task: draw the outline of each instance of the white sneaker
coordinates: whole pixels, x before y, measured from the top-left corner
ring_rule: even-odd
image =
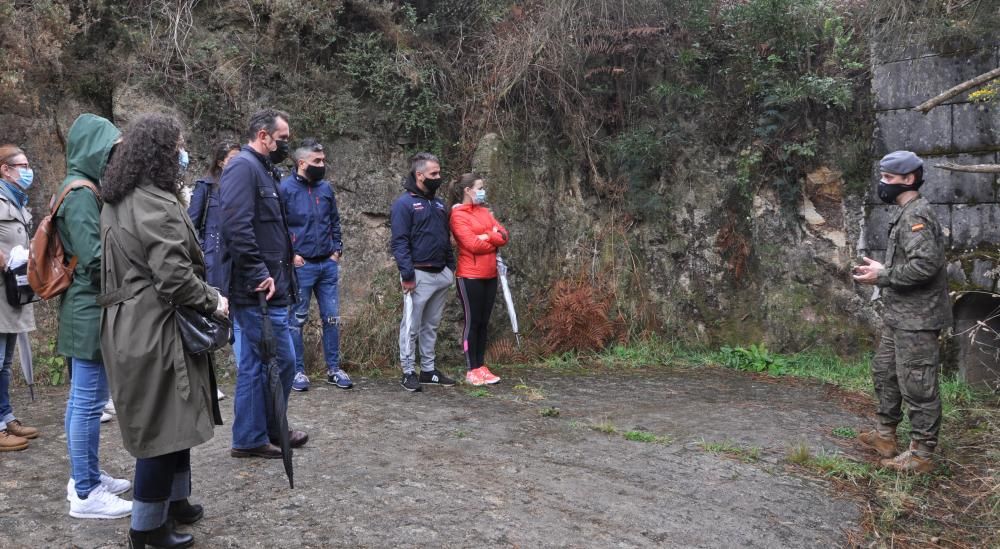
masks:
[[[227,397],[226,396],[222,391],[217,388],[217,400],[219,400],[220,401],[225,399]]]
[[[132,502],[123,499],[111,493],[102,484],[90,492],[87,499],[79,499],[74,490],[71,494],[69,515],[75,518],[116,519],[130,516],[132,509]]]
[[[100,419],[100,423],[105,423],[109,422],[113,419],[113,415],[107,412],[102,412],[101,418]]]
[[[128,491],[131,487],[131,482],[126,479],[116,479],[103,470],[100,470],[100,485],[104,486],[107,491],[116,496]],[[68,482],[67,487],[67,501],[71,501],[75,495],[75,480],[71,477]]]
[[[111,398],[109,398],[104,408],[104,412],[108,414],[114,415],[116,414],[116,410],[113,402]]]

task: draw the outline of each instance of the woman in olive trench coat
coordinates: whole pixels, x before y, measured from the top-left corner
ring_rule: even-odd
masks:
[[[202,506],[190,504],[190,448],[211,439],[215,424],[221,424],[211,354],[186,355],[174,317],[174,306],[187,306],[206,314],[228,315],[228,302],[204,281],[205,263],[195,232],[179,197],[181,130],[177,120],[164,114],[143,115],[130,126],[101,183],[105,204],[101,217],[102,246],[101,347],[125,448],[137,458],[130,539],[132,546],[185,547],[193,542],[192,535],[176,533],[166,515],[179,522],[190,523],[202,518]]]

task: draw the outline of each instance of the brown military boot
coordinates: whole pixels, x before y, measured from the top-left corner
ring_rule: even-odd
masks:
[[[23,450],[28,447],[29,443],[27,439],[10,434],[7,429],[0,431],[0,452]]]
[[[858,435],[857,440],[865,446],[875,450],[878,454],[884,458],[892,458],[898,454],[896,439],[894,430],[891,435],[880,433],[876,428],[872,430]]]
[[[921,447],[917,442],[912,441],[909,450],[891,459],[884,459],[880,461],[881,465],[899,472],[924,474],[932,472],[934,468],[934,463],[931,457],[931,451],[925,447]],[[926,455],[928,457],[921,457],[918,452]]]
[[[16,419],[7,423],[7,430],[10,434],[27,439],[33,439],[38,437],[39,431],[35,428],[23,425],[20,421]]]

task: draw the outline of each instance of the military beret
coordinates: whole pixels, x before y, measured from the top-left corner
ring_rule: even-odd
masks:
[[[908,151],[895,151],[884,156],[880,162],[880,171],[900,175],[912,173],[923,166],[923,162],[915,153]]]

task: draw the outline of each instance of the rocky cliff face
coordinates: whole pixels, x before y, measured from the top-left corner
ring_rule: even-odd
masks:
[[[845,352],[869,351],[878,312],[850,280],[849,267],[861,249],[876,250],[879,209],[866,194],[871,178],[849,173],[852,153],[867,167],[877,153],[868,146],[871,122],[863,110],[830,115],[847,104],[832,91],[825,104],[810,95],[785,100],[803,103],[792,123],[790,107],[766,107],[774,99],[748,95],[755,102],[720,111],[701,106],[709,81],[721,89],[719,102],[737,85],[708,69],[740,50],[705,48],[683,31],[633,23],[625,31],[588,31],[579,47],[600,49],[604,66],[588,69],[584,81],[631,73],[616,66],[630,50],[646,52],[630,61],[650,68],[677,61],[695,67],[672,82],[667,69],[648,69],[632,84],[654,85],[634,102],[658,99],[666,111],[657,117],[669,129],[646,132],[658,139],[654,169],[642,170],[639,185],[598,172],[597,153],[545,130],[545,123],[526,119],[518,131],[463,125],[454,144],[424,145],[417,136],[428,129],[424,120],[398,119],[398,106],[383,102],[394,97],[419,110],[428,67],[406,63],[417,53],[409,13],[347,2],[318,8],[330,18],[303,19],[279,6],[234,3],[231,8],[184,3],[180,39],[169,53],[135,38],[123,39],[122,28],[99,20],[73,37],[72,54],[81,65],[87,52],[112,58],[105,73],[67,70],[75,81],[40,80],[17,89],[35,100],[0,118],[7,139],[27,147],[40,181],[30,196],[34,215],[40,220],[49,195],[65,173],[61,136],[80,112],[97,112],[124,126],[138,112],[169,109],[185,122],[194,162],[189,180],[205,167],[211,140],[238,135],[244,114],[265,103],[290,110],[293,136],[324,136],[342,215],[345,246],[342,291],[346,360],[370,364],[394,364],[394,332],[400,308],[395,267],[388,251],[388,211],[406,169],[406,158],[420,145],[452,152],[443,156],[445,172],[455,176],[472,169],[486,176],[492,208],[513,234],[505,251],[522,327],[535,351],[559,350],[547,337],[556,287],[589,286],[593,320],[576,308],[573,314],[608,325],[601,335],[605,343],[651,333],[699,344],[764,342],[785,352],[826,345]],[[367,59],[356,44],[369,44],[343,30],[352,26],[394,37],[400,49],[387,54],[407,86],[405,95],[390,95],[397,81],[382,83],[350,62]],[[883,136],[901,98],[881,91],[900,61],[877,60],[875,94]],[[954,196],[963,196],[959,209],[979,212],[987,198],[995,202],[995,184],[954,179]],[[460,311],[450,306],[440,347],[448,357],[457,357]],[[533,11],[501,9],[492,30],[499,34],[530,23]],[[42,304],[38,343],[52,338],[53,305]],[[751,58],[777,70],[773,39]],[[796,85],[836,85],[836,77],[805,74]],[[638,118],[619,126],[617,135],[643,131],[652,121]],[[508,330],[500,302],[493,321],[498,336]],[[851,39],[831,12],[823,12],[841,40]],[[155,35],[164,28],[127,23],[124,28]],[[733,125],[758,115],[751,137]],[[486,108],[471,102],[450,107],[467,113]],[[282,70],[266,62],[291,56],[295,61]],[[989,232],[989,223],[967,223],[968,232]],[[624,154],[646,146],[641,141],[620,146]],[[976,266],[961,269],[967,278],[979,276]],[[592,82],[592,93],[608,93],[605,85]],[[624,109],[609,99],[609,111]],[[353,44],[338,54],[337,43]],[[168,84],[183,75],[187,83]],[[67,11],[67,22],[81,16]],[[553,51],[551,42],[536,51]],[[621,92],[622,82],[607,81]]]

